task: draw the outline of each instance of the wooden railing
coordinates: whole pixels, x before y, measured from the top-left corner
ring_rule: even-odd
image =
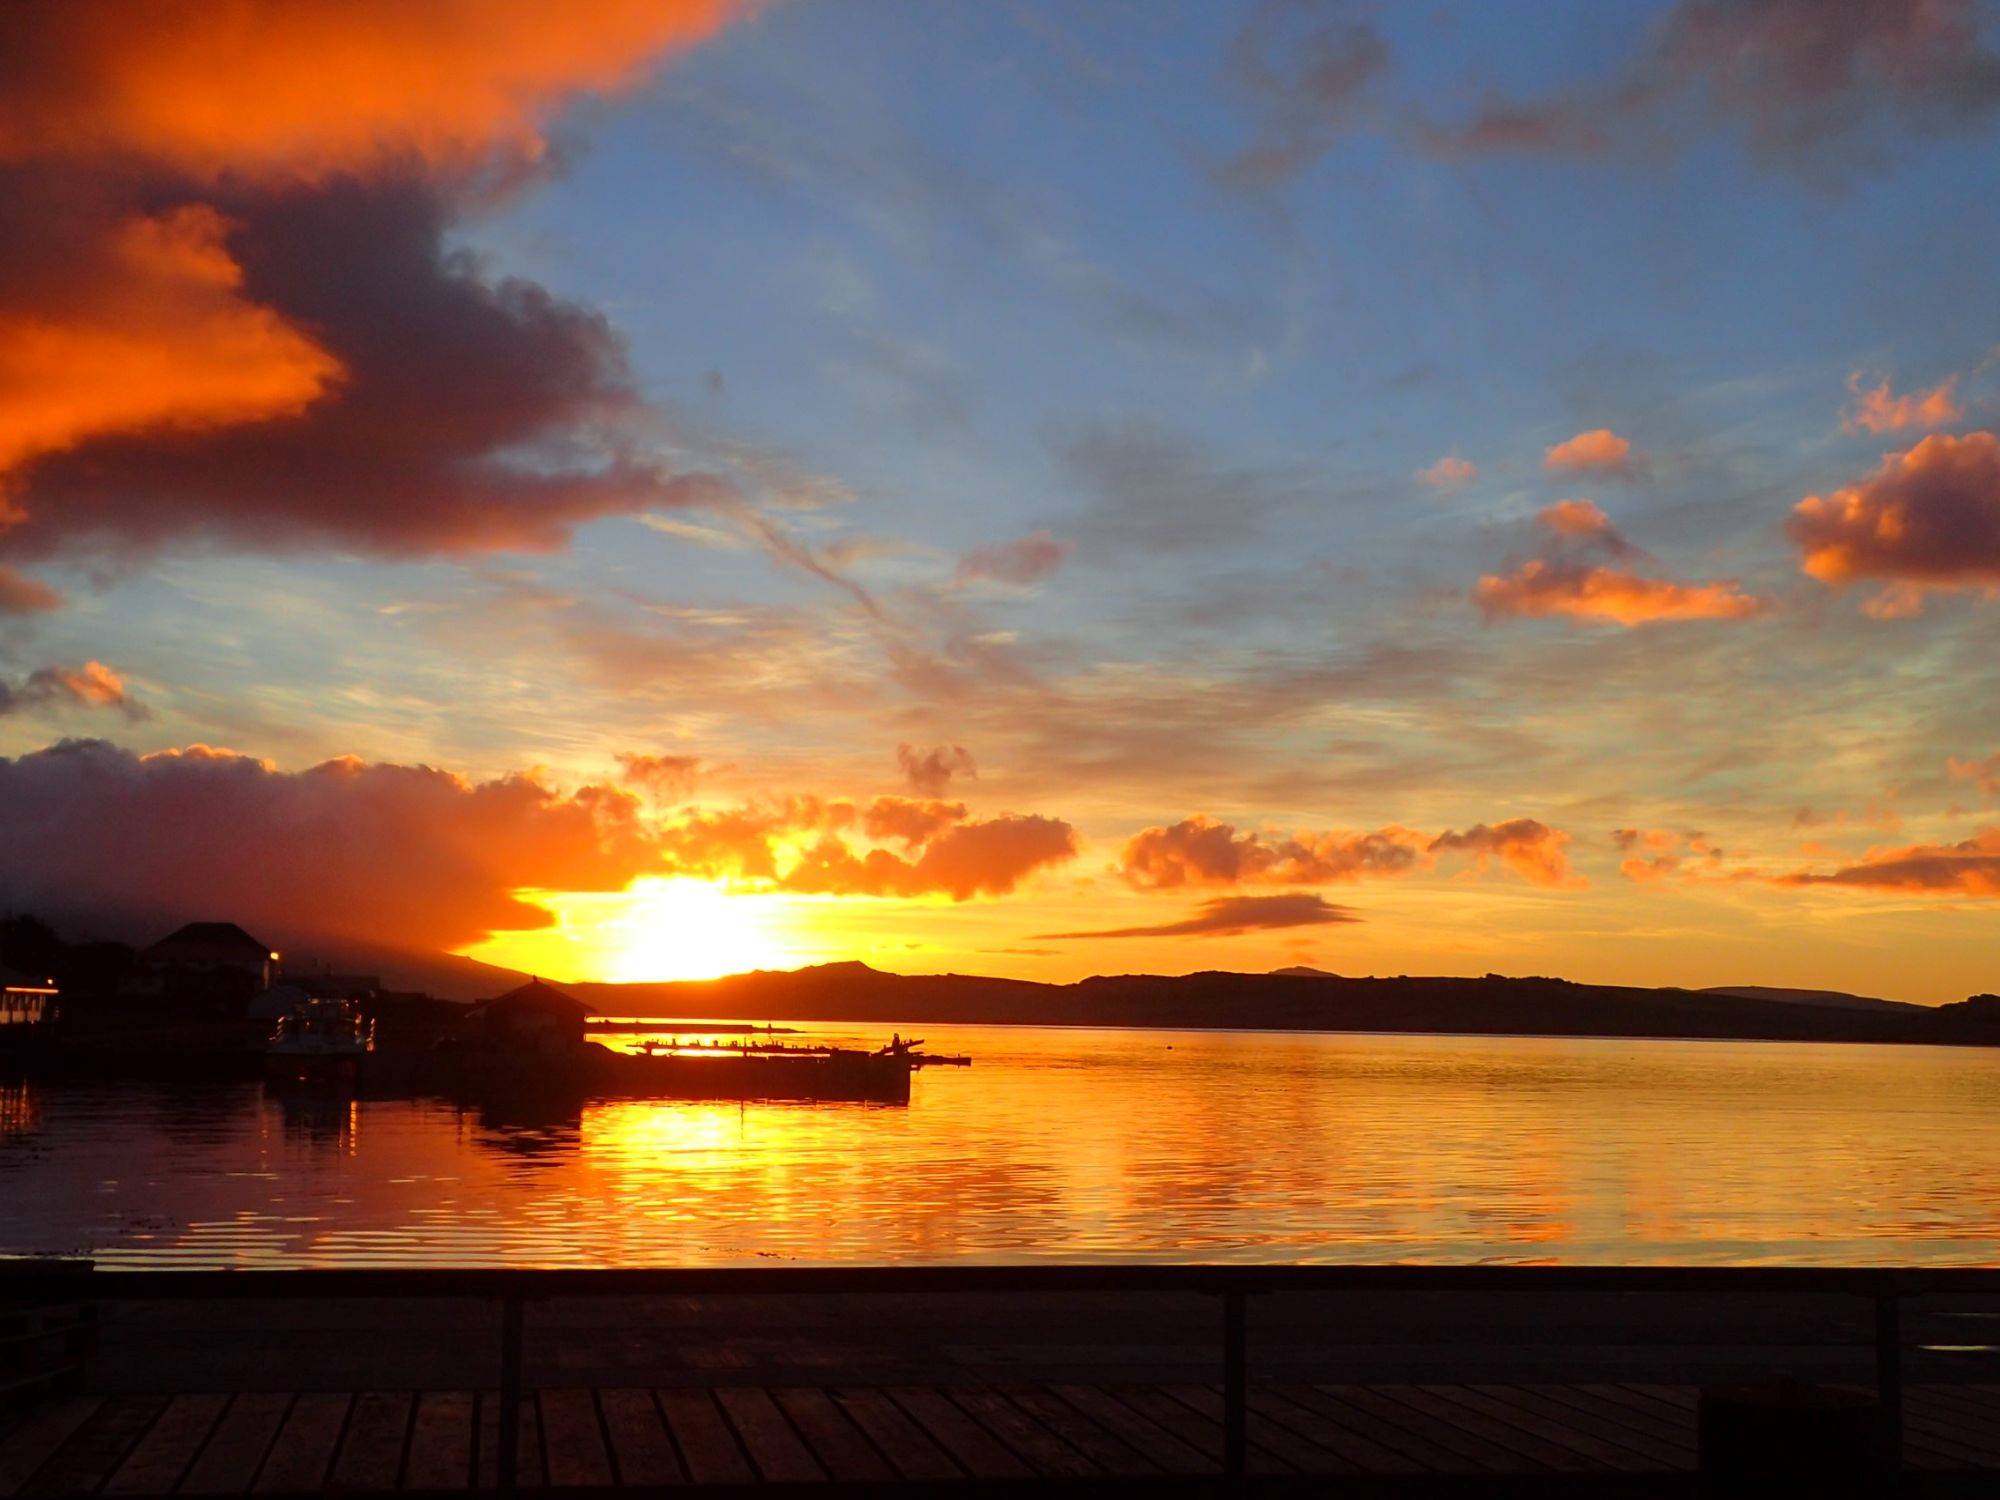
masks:
[[[91,1302],[247,1299],[432,1297],[491,1301],[500,1311],[500,1429],[497,1457],[501,1490],[515,1489],[525,1303],[573,1297],[980,1294],[1201,1294],[1220,1302],[1219,1351],[1224,1391],[1224,1471],[1231,1477],[1244,1474],[1247,1458],[1248,1300],[1276,1293],[1520,1293],[1846,1296],[1873,1304],[1876,1382],[1882,1411],[1882,1461],[1888,1467],[1899,1465],[1902,1446],[1902,1302],[1916,1296],[2000,1295],[2000,1269],[1476,1266],[1087,1265],[541,1270],[510,1269],[106,1271],[75,1263],[0,1263],[0,1303],[88,1306]]]

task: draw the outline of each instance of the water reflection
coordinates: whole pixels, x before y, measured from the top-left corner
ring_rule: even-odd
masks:
[[[0,1220],[4,1248],[48,1253],[92,1248],[111,1261],[196,1264],[691,1264],[783,1258],[811,1261],[1177,1259],[1987,1263],[2000,1247],[2000,1056],[1975,1050],[1566,1040],[1142,1033],[961,1027],[933,1044],[978,1058],[972,1070],[920,1074],[910,1107],[617,1100],[555,1114],[464,1112],[433,1101],[306,1101],[249,1087],[185,1097],[101,1088],[0,1092],[0,1126],[14,1118],[36,1149],[0,1152],[0,1196],[20,1208]],[[813,1038],[858,1043],[871,1037],[823,1029]]]

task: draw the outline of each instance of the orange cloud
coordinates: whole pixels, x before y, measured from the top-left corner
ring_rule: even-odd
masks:
[[[1146,828],[1127,842],[1121,858],[1121,874],[1130,884],[1143,889],[1166,889],[1185,885],[1282,884],[1337,883],[1405,873],[1415,866],[1424,836],[1395,826],[1373,833],[1330,832],[1301,834],[1272,841],[1254,832],[1238,835],[1233,826],[1198,815],[1170,826]]]
[[[134,217],[108,229],[103,245],[77,250],[58,285],[37,287],[35,296],[9,308],[0,300],[0,476],[38,454],[60,450],[102,433],[167,428],[193,429],[295,414],[324,393],[340,374],[340,362],[303,332],[243,295],[241,269],[225,247],[226,223],[212,207],[189,205],[162,215]]]
[[[1066,822],[1037,815],[1009,815],[985,821],[957,823],[932,837],[912,859],[879,848],[857,855],[842,841],[830,836],[813,845],[778,881],[779,888],[798,893],[903,897],[943,894],[961,902],[979,895],[1006,895],[1036,870],[1072,859],[1077,851],[1076,833]]]
[[[1808,496],[1796,505],[1787,530],[1801,551],[1801,567],[1810,575],[1836,588],[1861,579],[1885,579],[1892,587],[1875,612],[1895,617],[1917,611],[1924,591],[2000,587],[2000,439],[1983,430],[1956,437],[1934,433],[1903,453],[1891,453],[1866,480],[1823,496]]]
[[[1615,551],[1630,550],[1630,545],[1595,502],[1582,498],[1557,501],[1541,509],[1536,516],[1537,522],[1558,536],[1589,539],[1601,542]]]
[[[1505,575],[1484,575],[1475,587],[1474,599],[1488,616],[1561,617],[1631,627],[1669,621],[1746,619],[1765,610],[1765,600],[1743,593],[1733,579],[1694,584],[1645,577],[1627,569],[1558,560],[1530,559]]]
[[[1565,851],[1571,835],[1530,818],[1517,818],[1494,825],[1477,824],[1461,833],[1449,831],[1432,840],[1427,850],[1432,853],[1455,851],[1473,854],[1478,868],[1483,870],[1489,860],[1496,860],[1529,883],[1548,886],[1583,884],[1571,876]]]
[[[1442,490],[1460,488],[1476,479],[1478,471],[1474,464],[1454,454],[1446,454],[1431,465],[1418,471],[1416,477],[1422,482],[1434,488]]]
[[[1894,396],[1888,381],[1864,389],[1859,371],[1849,375],[1848,388],[1855,401],[1842,418],[1842,426],[1851,431],[1862,429],[1875,434],[1910,429],[1928,430],[1956,423],[1963,413],[1954,396],[1958,378],[1955,374],[1929,390]]]
[[[2000,827],[1990,827],[1961,842],[1949,845],[1915,845],[1897,848],[1885,847],[1868,850],[1860,862],[1826,873],[1805,872],[1778,877],[1776,883],[1793,886],[1835,885],[1871,889],[1979,897],[2000,897]]]
[[[677,755],[653,755],[634,753],[620,753],[615,757],[622,768],[621,778],[625,783],[642,787],[659,796],[683,796],[692,788],[701,763],[698,757]]]
[[[1610,429],[1601,428],[1580,432],[1566,440],[1550,447],[1545,452],[1544,465],[1549,471],[1573,474],[1597,474],[1627,478],[1634,472],[1635,458],[1631,442]]]
[[[62,601],[60,593],[41,582],[4,565],[0,565],[0,617],[46,612],[59,608]]]
[[[560,5],[488,0],[164,0],[134,7],[113,0],[68,0],[57,6],[7,6],[0,22],[0,157],[138,155],[203,172],[251,170],[299,175],[362,168],[411,152],[433,161],[477,154],[497,145],[534,154],[541,146],[540,127],[568,95],[627,87],[661,54],[700,42],[748,7],[732,0],[565,0]]]
[[[1968,759],[1950,758],[1947,762],[1948,775],[1971,782],[1988,796],[2000,796],[2000,751],[1981,759]]]
[[[899,841],[911,847],[925,844],[945,829],[964,820],[968,811],[964,803],[885,796],[875,799],[862,815],[863,828],[868,836],[879,841]]]
[[[1651,883],[1694,872],[1688,868],[1688,860],[1699,859],[1704,866],[1714,866],[1722,860],[1723,853],[1699,833],[1682,834],[1672,830],[1623,828],[1612,831],[1612,842],[1627,855],[1620,863],[1621,873],[1629,880],[1639,883]]]
[[[43,556],[78,545],[125,550],[199,532],[265,548],[323,539],[388,554],[551,548],[591,517],[715,499],[718,481],[662,473],[619,425],[640,407],[616,335],[603,319],[524,282],[491,280],[451,248],[447,235],[460,209],[541,153],[541,128],[572,94],[630,85],[661,55],[703,39],[746,7],[726,0],[575,0],[556,6],[505,0],[167,0],[68,0],[68,4],[0,6],[0,546],[18,556]],[[0,587],[0,606],[19,612],[21,590]]]
[[[1316,894],[1295,893],[1282,895],[1215,898],[1200,904],[1192,917],[1173,922],[1099,930],[1037,934],[1039,940],[1074,940],[1143,937],[1234,936],[1262,930],[1356,923],[1362,919],[1351,908],[1330,903]]]
[[[1563,850],[1570,836],[1527,817],[1432,837],[1397,825],[1372,832],[1329,831],[1271,838],[1252,832],[1239,834],[1233,826],[1198,814],[1173,825],[1146,828],[1127,842],[1121,856],[1119,874],[1137,889],[1157,890],[1194,885],[1317,885],[1396,877],[1430,867],[1439,854],[1471,854],[1481,869],[1491,857],[1534,884],[1563,884],[1570,878]]]
[[[131,696],[121,676],[102,662],[91,660],[76,668],[43,667],[33,672],[17,687],[0,680],[0,715],[24,707],[52,702],[69,703],[85,707],[118,709],[133,719],[148,717],[148,711]]]

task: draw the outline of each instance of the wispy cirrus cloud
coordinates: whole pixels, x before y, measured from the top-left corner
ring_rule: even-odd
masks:
[[[1983,126],[2000,110],[2000,56],[1990,42],[1989,11],[1979,0],[1675,0],[1616,76],[1529,99],[1490,98],[1465,122],[1426,131],[1430,148],[1445,154],[1525,153],[1562,155],[1639,154],[1716,129],[1738,132],[1759,162],[1836,183],[1878,165],[1896,139],[1963,135]]]

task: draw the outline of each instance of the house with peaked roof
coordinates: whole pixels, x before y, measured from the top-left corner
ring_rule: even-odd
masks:
[[[191,922],[136,954],[136,992],[147,994],[223,998],[243,1000],[270,987],[277,974],[280,955],[233,922]]]
[[[467,1022],[470,1033],[484,1045],[512,1050],[557,1051],[583,1044],[586,1018],[591,1014],[590,1006],[536,977],[515,989],[474,1006]]]

